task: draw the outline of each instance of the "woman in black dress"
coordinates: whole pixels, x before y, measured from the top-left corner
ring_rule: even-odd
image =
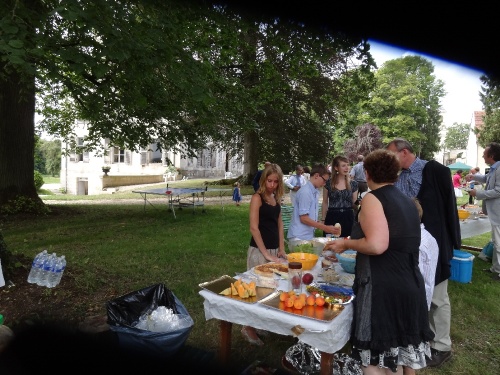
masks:
[[[364,164],[368,185],[371,191],[365,195],[359,217],[359,222],[354,223],[350,239],[339,240],[328,243],[325,248],[340,253],[348,249],[357,250],[355,277],[353,288],[356,295],[351,335],[351,342],[353,346],[353,356],[361,361],[364,374],[402,374],[405,366],[405,374],[426,366],[426,355],[430,357],[429,341],[435,336],[429,327],[424,281],[418,266],[420,235],[419,216],[415,205],[392,184],[398,179],[399,163],[396,154],[387,150],[375,150],[365,158]]]

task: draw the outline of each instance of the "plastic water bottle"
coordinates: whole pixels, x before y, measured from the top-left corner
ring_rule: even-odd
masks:
[[[52,288],[58,285],[59,284],[63,274],[66,264],[65,256],[63,255],[56,259],[54,270],[54,271],[50,273],[47,287]]]
[[[30,283],[37,283],[41,274],[41,272],[43,265],[45,259],[47,255],[47,250],[43,250],[43,251],[36,255],[32,263],[32,265],[27,281]]]
[[[47,257],[43,264],[43,267],[39,281],[37,284],[41,286],[48,286],[48,282],[50,275],[54,270],[55,263],[57,259],[56,253],[53,253]]]

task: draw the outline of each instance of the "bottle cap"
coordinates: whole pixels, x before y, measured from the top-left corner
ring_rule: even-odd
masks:
[[[289,262],[288,264],[288,268],[291,269],[302,269],[302,263],[298,262]]]

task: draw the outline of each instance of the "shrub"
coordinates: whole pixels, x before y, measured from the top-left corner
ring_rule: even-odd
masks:
[[[39,191],[42,186],[43,186],[44,182],[44,180],[42,174],[38,171],[35,170],[34,173],[34,181],[36,190]]]

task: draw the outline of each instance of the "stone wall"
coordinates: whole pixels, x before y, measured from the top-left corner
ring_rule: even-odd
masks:
[[[153,183],[163,182],[164,180],[163,175],[131,175],[127,176],[123,175],[112,176],[111,174],[107,176],[102,176],[102,182],[103,188],[123,186],[144,184]]]

